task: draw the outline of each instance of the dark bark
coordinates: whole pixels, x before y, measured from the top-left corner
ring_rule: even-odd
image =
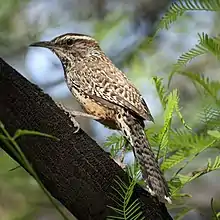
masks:
[[[31,163],[42,182],[51,194],[58,200],[75,216],[80,220],[96,219],[99,220],[105,219],[107,215],[113,215],[112,211],[106,205],[117,206],[112,199],[111,193],[116,194],[112,189],[114,182],[113,180],[118,176],[124,181],[128,183],[128,178],[126,173],[110,158],[108,154],[101,149],[88,135],[81,130],[76,134],[73,133],[74,129],[70,120],[64,112],[58,108],[51,98],[36,86],[27,80],[20,74],[1,59],[0,60],[0,119],[3,123],[11,135],[18,129],[25,129],[38,131],[52,135],[60,139],[60,141],[38,136],[22,136],[18,141],[22,151],[27,158]],[[153,198],[144,190],[137,185],[133,194],[132,201],[137,198],[141,201],[146,219],[172,219],[168,213],[166,207]],[[0,146],[12,156],[4,144],[0,142]]]

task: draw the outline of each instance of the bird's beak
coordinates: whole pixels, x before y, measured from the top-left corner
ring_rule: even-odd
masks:
[[[43,41],[39,42],[36,42],[29,45],[29,46],[34,47],[42,47],[52,49],[54,46],[52,42],[48,41]]]

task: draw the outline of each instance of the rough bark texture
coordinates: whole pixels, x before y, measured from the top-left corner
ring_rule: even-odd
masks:
[[[75,216],[80,220],[101,220],[106,218],[106,216],[115,214],[106,205],[117,206],[112,199],[111,193],[116,194],[112,189],[114,182],[113,180],[118,176],[124,181],[128,183],[128,178],[125,172],[110,158],[108,154],[101,149],[88,135],[81,130],[76,134],[73,133],[74,129],[70,120],[56,105],[50,97],[42,92],[38,87],[27,80],[20,74],[1,59],[0,60],[0,119],[3,123],[8,131],[12,134],[18,129],[25,129],[38,131],[53,135],[61,140],[59,141],[37,136],[24,136],[18,140],[20,146],[23,152],[35,169],[42,182],[51,194],[58,200]],[[168,213],[166,207],[153,198],[144,190],[137,185],[132,198],[133,202],[137,197],[141,201],[146,219],[150,220],[163,219],[172,219]],[[0,146],[10,154],[5,145],[0,142]]]

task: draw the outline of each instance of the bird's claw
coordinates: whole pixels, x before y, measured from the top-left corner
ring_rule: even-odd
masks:
[[[73,123],[75,129],[76,127],[76,130],[72,133],[78,133],[80,129],[80,124],[76,121],[74,117],[70,117],[70,118]]]
[[[125,169],[127,165],[123,163],[123,162],[120,157],[113,160],[123,169]]]
[[[66,115],[68,115],[68,116],[73,124],[74,128],[76,128],[76,130],[72,133],[77,133],[80,129],[80,124],[75,120],[75,116],[74,115],[71,111],[72,110],[68,110],[63,104],[56,102],[58,103],[56,103],[59,108],[63,110]]]

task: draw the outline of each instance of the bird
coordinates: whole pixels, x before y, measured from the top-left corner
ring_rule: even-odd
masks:
[[[67,33],[56,37],[49,41],[41,41],[30,44],[33,47],[42,47],[51,50],[59,59],[63,68],[65,81],[70,91],[82,107],[84,111],[84,115],[92,118],[111,129],[117,130],[121,131],[123,135],[132,147],[136,159],[140,165],[143,178],[148,192],[162,203],[166,202],[171,203],[170,193],[168,185],[155,157],[145,132],[145,120],[155,122],[145,101],[140,92],[122,71],[116,67],[100,46],[98,41],[91,36],[79,33]]]

